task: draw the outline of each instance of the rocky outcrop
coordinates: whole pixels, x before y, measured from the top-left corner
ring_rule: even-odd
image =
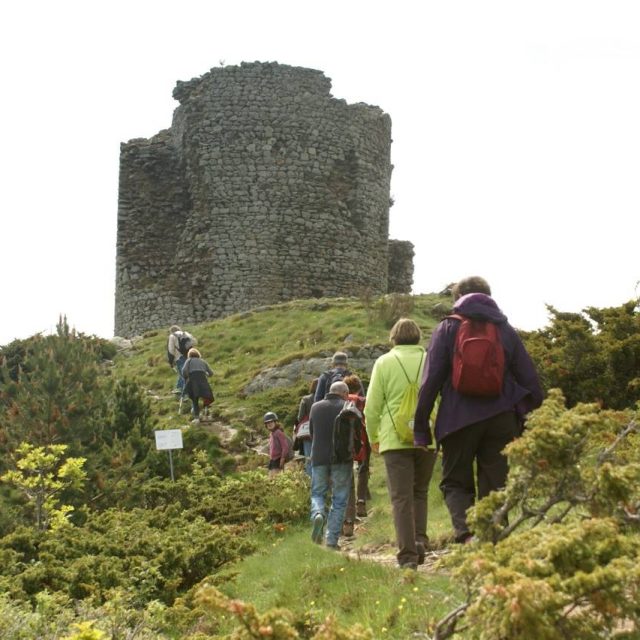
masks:
[[[309,382],[320,375],[331,367],[331,355],[324,357],[317,357],[306,359],[298,359],[284,365],[265,369],[252,379],[244,389],[244,394],[251,395],[265,391],[273,388],[297,385],[302,381]],[[347,352],[350,357],[348,367],[355,374],[369,376],[371,372],[376,359],[388,351],[390,347],[383,345],[369,345],[361,348],[353,353]]]

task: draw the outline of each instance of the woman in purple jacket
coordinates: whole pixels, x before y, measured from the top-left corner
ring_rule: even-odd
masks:
[[[479,499],[505,486],[508,470],[507,459],[501,452],[507,444],[522,433],[525,414],[541,405],[542,392],[536,370],[520,338],[492,298],[489,284],[481,277],[471,277],[460,281],[453,289],[455,314],[496,324],[504,352],[504,375],[501,392],[494,397],[481,397],[462,394],[454,389],[452,382],[452,367],[455,338],[461,323],[459,318],[447,317],[435,329],[430,340],[415,418],[414,442],[417,447],[433,444],[429,421],[436,398],[440,393],[441,399],[435,423],[435,438],[443,453],[441,489],[450,513],[457,542],[466,542],[473,537],[466,523],[466,510],[475,503],[476,492]],[[477,486],[473,471],[474,461],[477,466]]]

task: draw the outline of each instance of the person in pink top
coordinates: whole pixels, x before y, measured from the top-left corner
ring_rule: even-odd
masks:
[[[283,471],[289,452],[289,443],[282,429],[277,415],[273,412],[267,412],[264,416],[264,424],[270,433],[269,442],[269,462],[268,467],[270,477]]]

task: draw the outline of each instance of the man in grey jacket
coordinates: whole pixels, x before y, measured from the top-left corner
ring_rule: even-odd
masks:
[[[335,419],[342,409],[350,391],[344,382],[339,381],[332,384],[325,398],[313,404],[310,414],[310,430],[312,438],[311,455],[312,473],[311,502],[312,540],[318,544],[322,543],[326,521],[326,547],[339,550],[338,541],[343,522],[351,487],[353,462],[335,463],[333,459],[333,432]],[[330,488],[332,496],[328,517],[326,517],[326,500]]]

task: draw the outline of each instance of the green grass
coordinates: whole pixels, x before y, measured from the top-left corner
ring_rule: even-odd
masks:
[[[352,559],[343,554],[331,551],[311,543],[307,528],[288,534],[267,544],[258,552],[234,567],[237,573],[234,579],[221,587],[228,596],[251,602],[260,612],[273,608],[288,608],[299,618],[323,619],[328,615],[334,615],[341,624],[348,626],[358,623],[371,628],[375,637],[406,638],[417,632],[425,632],[429,623],[445,614],[456,600],[446,576],[405,571],[373,562]]]
[[[395,567],[395,536],[382,457],[373,456],[370,484],[372,499],[368,504],[370,515],[358,528],[353,550],[360,551],[357,559],[311,543],[309,523],[258,539],[259,551],[230,567],[216,578],[218,585],[227,596],[251,603],[261,612],[274,608],[288,608],[300,620],[322,620],[332,614],[344,627],[359,623],[372,629],[374,638],[407,638],[427,631],[428,627],[460,603],[462,594],[445,573],[434,571],[402,571]],[[428,534],[432,540],[443,539],[450,534],[449,516],[439,488],[440,466],[438,461],[430,487]],[[367,558],[374,549],[377,556],[385,555],[387,562],[381,563]],[[234,626],[228,621],[227,632]]]

